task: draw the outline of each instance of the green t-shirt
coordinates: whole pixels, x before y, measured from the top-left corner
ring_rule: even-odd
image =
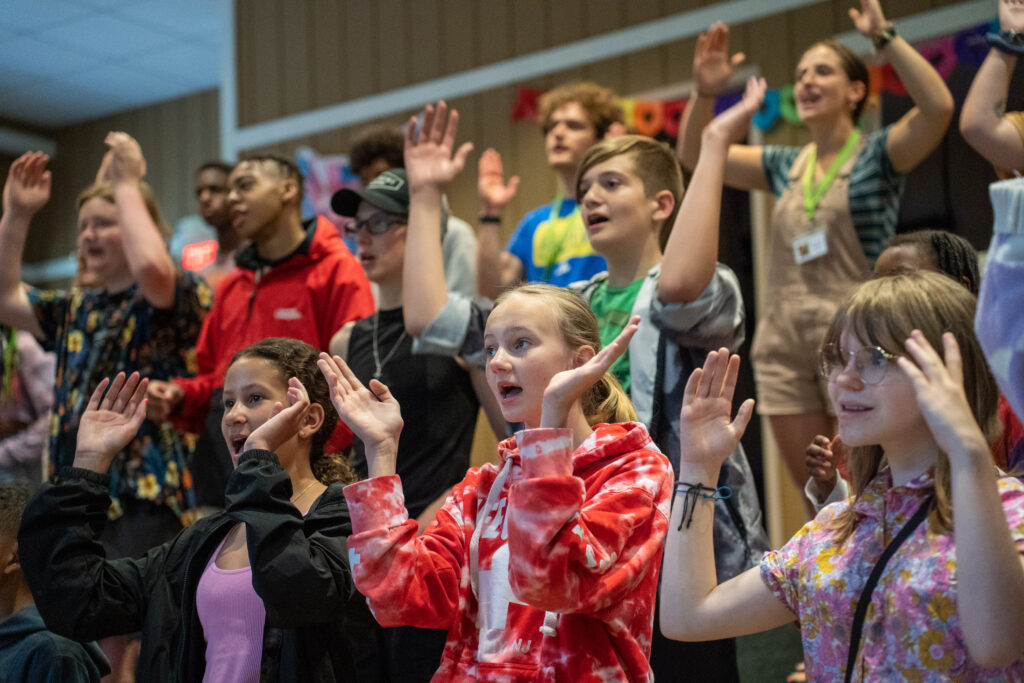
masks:
[[[641,278],[623,288],[612,288],[604,281],[595,288],[590,300],[590,306],[598,322],[600,337],[603,346],[610,344],[621,332],[629,321],[635,301],[645,279]],[[620,383],[628,395],[630,391],[630,377],[629,352],[628,348],[612,365],[609,371]]]

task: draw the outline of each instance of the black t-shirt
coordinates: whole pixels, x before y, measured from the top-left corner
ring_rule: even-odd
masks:
[[[378,312],[377,352],[382,368],[380,380],[386,384],[401,406],[404,423],[397,458],[397,471],[402,481],[407,509],[411,517],[415,517],[448,488],[461,481],[468,468],[479,404],[468,374],[453,358],[436,355],[413,355],[412,340],[405,332],[402,308]],[[365,384],[374,376],[375,366],[373,353],[374,315],[356,322],[350,337],[347,362],[357,377]],[[364,448],[360,440],[354,439],[353,465],[361,477],[368,476]]]

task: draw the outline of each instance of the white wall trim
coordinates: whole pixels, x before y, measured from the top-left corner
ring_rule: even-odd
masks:
[[[237,76],[236,53],[235,7],[234,2],[230,1],[221,3],[225,15],[222,23],[224,30],[221,43],[220,67],[219,106],[220,149],[221,160],[232,163],[237,160],[240,148],[236,140],[238,129],[237,104]]]
[[[237,95],[234,64],[234,16],[228,22],[230,38],[222,67],[221,102],[222,155],[228,160],[236,159],[239,151],[273,144],[351,125],[394,113],[416,109],[427,101],[455,98],[553,73],[694,36],[716,20],[738,25],[813,4],[818,0],[732,0],[600,35],[470,70],[381,93],[237,129]],[[898,21],[899,32],[908,40],[917,41],[941,35],[985,21],[994,15],[991,0],[973,0],[903,18]],[[837,37],[859,52],[870,52],[870,43],[854,32],[847,32]]]

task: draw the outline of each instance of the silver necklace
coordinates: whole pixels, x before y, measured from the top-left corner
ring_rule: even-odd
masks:
[[[382,361],[379,356],[378,343],[379,311],[374,314],[374,321],[372,342],[372,347],[375,369],[373,377],[379,381],[381,380],[383,368],[396,352],[406,336],[406,331],[404,330],[395,344]]]

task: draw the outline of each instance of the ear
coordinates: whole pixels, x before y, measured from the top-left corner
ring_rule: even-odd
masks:
[[[320,428],[324,421],[325,413],[323,406],[317,403],[311,403],[305,412],[302,419],[302,423],[298,431],[298,436],[303,439],[310,439]]]
[[[866,97],[867,91],[867,85],[861,81],[852,81],[850,84],[848,94],[848,99],[851,111],[855,109],[856,105]]]
[[[578,347],[573,355],[573,363],[572,367],[575,368],[579,367],[583,365],[596,355],[595,349],[588,345],[584,345],[579,347]]]
[[[658,192],[651,200],[654,206],[652,217],[655,221],[662,222],[666,221],[672,213],[676,205],[676,201],[671,191],[666,189]]]
[[[608,128],[603,139],[608,139],[627,134],[628,130],[624,123],[620,122],[613,122]]]
[[[15,572],[20,572],[21,570],[20,559],[18,553],[18,544],[15,540],[9,548],[10,555],[4,560],[2,569],[0,572],[4,575],[9,575]]]
[[[280,188],[282,203],[286,204],[297,203],[295,204],[301,203],[302,198],[298,196],[298,182],[293,178],[284,178],[281,182]]]

